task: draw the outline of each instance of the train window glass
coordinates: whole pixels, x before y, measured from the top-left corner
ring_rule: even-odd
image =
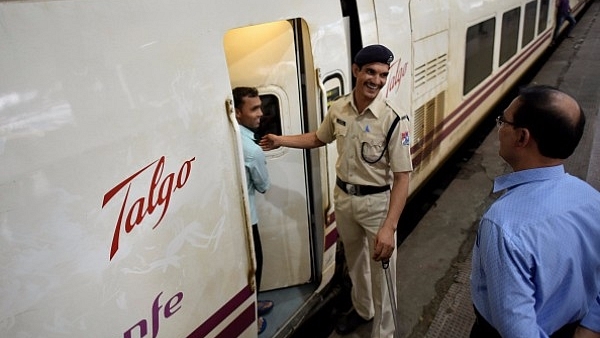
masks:
[[[335,73],[328,76],[324,79],[324,86],[326,91],[327,101],[327,107],[329,107],[331,103],[344,94],[343,81],[343,76],[339,73]]]
[[[341,95],[341,88],[339,87],[334,87],[336,88],[329,89],[327,92],[327,98],[328,108],[330,104]]]
[[[540,13],[538,25],[538,34],[539,34],[544,31],[547,27],[548,16],[549,10],[549,0],[542,0],[540,6]]]
[[[280,135],[282,134],[281,121],[281,115],[280,104],[278,99],[276,95],[270,94],[264,94],[260,96],[262,102],[262,106],[263,116],[262,116],[259,128],[255,132],[255,138],[258,140],[263,136],[269,133]]]
[[[484,79],[492,73],[495,29],[495,17],[468,28],[466,38],[465,64],[463,93],[466,94],[484,80]]]
[[[526,46],[528,43],[532,41],[535,34],[536,13],[537,9],[537,1],[532,1],[527,3],[525,7],[525,13],[524,22],[522,43],[522,47]]]
[[[518,7],[503,14],[502,22],[501,37],[500,53],[499,64],[502,65],[516,53],[518,46],[518,40],[520,21],[520,17],[521,9],[522,8]]]
[[[344,87],[343,78],[340,73],[336,73],[329,75],[325,78],[323,82],[326,94],[326,103],[327,107],[322,107],[321,112],[321,120],[323,120],[326,113],[332,102],[339,98],[340,96],[344,95]]]

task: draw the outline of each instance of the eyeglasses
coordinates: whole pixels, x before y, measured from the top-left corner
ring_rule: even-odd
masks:
[[[513,122],[506,120],[503,115],[500,115],[496,117],[496,123],[498,127],[501,127],[505,123],[513,126],[516,127],[516,124]]]

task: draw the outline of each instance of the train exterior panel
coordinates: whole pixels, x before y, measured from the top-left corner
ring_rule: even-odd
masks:
[[[554,0],[468,1],[374,0],[237,1],[93,0],[87,1],[5,1],[0,3],[0,138],[0,335],[8,337],[256,337],[256,293],[285,294],[277,304],[282,319],[270,323],[269,336],[287,337],[326,296],[336,269],[337,236],[333,204],[336,150],[333,144],[314,150],[278,149],[266,152],[273,187],[257,200],[264,253],[263,286],[256,291],[254,256],[239,128],[233,114],[231,90],[237,86],[257,86],[262,97],[266,119],[257,133],[295,134],[316,130],[331,101],[352,91],[351,59],[360,46],[376,43],[386,44],[396,55],[383,94],[393,105],[410,116],[414,171],[410,187],[413,194],[460,144],[500,98],[551,43],[555,20]],[[586,1],[570,1],[575,12],[582,10]]]
[[[271,49],[287,55],[269,60],[283,68],[296,68],[283,62],[296,60],[296,51],[304,48],[312,70],[317,65],[325,75],[346,66],[345,39],[339,3],[330,2],[317,4],[328,15],[313,10],[317,3],[276,2],[246,3],[227,1],[212,5],[196,1],[17,1],[0,3],[1,80],[1,184],[2,254],[0,330],[3,336],[83,337],[153,337],[256,336],[253,261],[239,133],[230,105],[232,84],[251,81],[242,77],[226,39],[236,29],[262,24],[287,25],[298,20],[304,28],[286,30],[285,50]],[[312,271],[333,271],[335,240],[325,245],[325,225],[319,223],[319,262],[307,248],[315,243],[304,234],[301,255],[286,259],[292,267],[279,268],[280,275],[292,275],[291,281],[281,281],[281,286],[311,281],[326,284],[331,277],[313,276]],[[301,198],[294,193],[307,190],[302,171],[275,188],[282,205],[299,218],[308,234],[307,209],[323,215],[323,206],[302,202],[303,207],[291,210]],[[298,101],[298,91],[290,83],[277,84],[275,70],[257,69],[266,73],[260,88],[272,87]],[[294,34],[305,29],[305,46],[294,45]],[[274,170],[273,179],[278,183],[287,172]],[[251,43],[260,39],[256,34],[244,42]],[[317,104],[312,104],[310,113],[316,115]],[[298,128],[290,118],[286,127]],[[336,227],[331,221],[327,232]],[[291,185],[300,180],[302,187]]]
[[[547,0],[509,1],[441,1],[433,3],[420,1],[411,1],[411,12],[414,62],[413,67],[413,92],[411,109],[413,121],[413,137],[412,150],[415,169],[411,178],[411,194],[421,187],[482,120],[490,110],[542,54],[552,42],[556,14],[555,1]],[[584,8],[586,1],[570,1],[575,15]]]

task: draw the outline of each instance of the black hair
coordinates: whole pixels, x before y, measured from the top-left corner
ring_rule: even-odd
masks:
[[[259,95],[258,91],[256,88],[252,87],[237,87],[232,90],[234,102],[234,107],[240,109],[243,103],[245,97],[258,97]]]
[[[536,142],[541,155],[551,158],[566,159],[572,154],[579,143],[582,137],[585,125],[585,116],[581,108],[577,102],[577,106],[580,113],[578,118],[574,120],[570,118],[570,114],[565,113],[562,106],[558,103],[556,94],[563,93],[558,89],[554,87],[545,85],[535,85],[520,89],[519,96],[520,103],[513,117],[515,126],[528,129],[532,137]]]

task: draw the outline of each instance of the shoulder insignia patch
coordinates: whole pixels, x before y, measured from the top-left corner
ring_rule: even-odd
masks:
[[[407,131],[404,132],[403,131],[401,137],[402,141],[402,145],[405,146],[409,146],[410,144],[410,139],[409,132]]]

